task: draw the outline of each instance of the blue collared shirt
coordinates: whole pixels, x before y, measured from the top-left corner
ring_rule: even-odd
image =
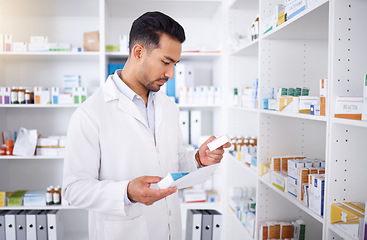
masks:
[[[149,90],[148,101],[147,106],[145,106],[145,103],[143,99],[124,83],[120,77],[121,72],[122,70],[120,69],[116,70],[112,78],[115,84],[119,91],[129,98],[136,106],[139,110],[144,118],[155,139],[155,114],[154,99],[156,92],[150,91]]]

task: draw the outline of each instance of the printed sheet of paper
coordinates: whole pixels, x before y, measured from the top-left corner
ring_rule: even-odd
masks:
[[[218,167],[221,164],[216,164],[212,165],[200,168],[182,177],[175,181],[170,184],[170,187],[177,186],[178,190],[179,189],[190,187],[194,185],[204,183],[207,179],[211,178],[210,177]]]

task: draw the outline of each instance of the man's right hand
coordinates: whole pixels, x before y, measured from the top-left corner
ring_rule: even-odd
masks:
[[[157,183],[163,178],[156,176],[144,176],[136,178],[129,182],[127,189],[127,194],[129,199],[133,201],[142,203],[148,206],[153,204],[153,203],[174,193],[177,191],[177,187],[168,187],[170,188],[155,190],[157,189],[151,189],[150,186],[152,184]]]

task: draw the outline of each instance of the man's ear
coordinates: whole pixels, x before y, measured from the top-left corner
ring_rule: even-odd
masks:
[[[145,49],[143,45],[139,44],[135,44],[132,50],[132,54],[134,59],[136,59],[137,61],[141,61],[140,60],[143,56]]]

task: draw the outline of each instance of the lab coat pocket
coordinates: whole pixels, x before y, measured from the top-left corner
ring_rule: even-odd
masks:
[[[110,221],[104,221],[104,235],[106,240],[142,240],[146,240],[148,239],[148,235],[146,222],[144,216],[141,216],[131,220],[116,221],[118,220]]]

